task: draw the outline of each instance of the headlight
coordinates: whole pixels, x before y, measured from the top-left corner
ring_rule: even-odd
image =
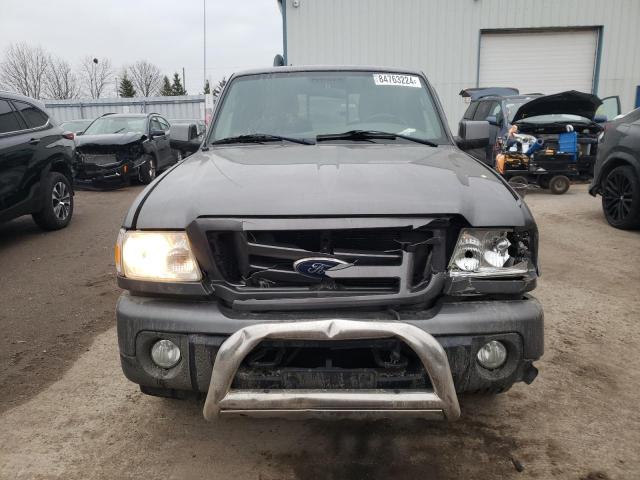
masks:
[[[513,245],[509,238],[511,231],[507,230],[485,229],[462,229],[449,265],[450,276],[520,276],[526,274],[529,269],[528,258],[523,258],[523,252],[516,252],[512,255],[510,251],[522,248],[524,245]]]
[[[117,274],[133,279],[166,282],[178,282],[197,281],[201,279],[201,273],[191,249],[186,232],[136,231],[121,230],[118,237],[115,253],[115,259]]]

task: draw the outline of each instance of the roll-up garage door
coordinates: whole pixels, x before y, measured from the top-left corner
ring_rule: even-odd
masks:
[[[592,92],[598,39],[597,29],[582,29],[580,30],[507,32],[509,33],[482,33],[480,47],[479,86],[506,86],[518,88],[522,94],[537,92],[549,94],[572,89],[585,92]]]

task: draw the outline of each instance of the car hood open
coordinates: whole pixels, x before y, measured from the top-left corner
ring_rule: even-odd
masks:
[[[90,135],[80,135],[75,138],[77,147],[81,147],[89,145],[113,145],[117,146],[130,144],[147,138],[144,134],[132,132],[127,133]]]
[[[473,226],[520,226],[528,224],[531,218],[527,208],[492,170],[451,146],[430,147],[402,144],[387,145],[327,144],[310,146],[270,144],[220,147],[194,154],[160,178],[135,201],[124,222],[126,228],[149,229],[183,229],[197,217],[316,216],[380,216],[439,215],[460,214]]]
[[[512,121],[513,123],[523,119],[542,115],[565,114],[576,115],[593,120],[596,111],[603,102],[595,95],[572,90],[536,98],[522,105],[515,114]]]

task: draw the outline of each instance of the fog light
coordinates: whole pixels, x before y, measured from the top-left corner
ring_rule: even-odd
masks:
[[[482,366],[488,369],[497,369],[505,363],[507,356],[507,349],[500,341],[492,340],[481,347],[477,354],[477,360]]]
[[[164,339],[156,342],[151,349],[151,357],[155,364],[163,368],[170,368],[176,365],[180,360],[181,356],[179,347],[169,340]]]

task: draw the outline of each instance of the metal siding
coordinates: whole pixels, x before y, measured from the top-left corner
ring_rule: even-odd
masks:
[[[93,119],[106,113],[124,113],[128,106],[128,113],[158,113],[168,119],[204,119],[204,95],[187,95],[189,96],[116,98],[57,100],[45,100],[44,104],[50,114],[59,122],[83,118]]]
[[[640,16],[640,0],[356,0],[299,0],[300,7],[294,8],[291,0],[283,0],[286,4],[287,63],[294,65],[313,64],[369,64],[402,67],[423,70],[439,93],[451,126],[454,130],[466,107],[458,93],[463,87],[476,86],[480,30],[564,27],[603,27],[598,92],[599,96],[620,95],[623,111],[633,108],[636,86],[640,84],[640,33],[635,24]],[[529,61],[525,52],[514,52],[517,61]]]

